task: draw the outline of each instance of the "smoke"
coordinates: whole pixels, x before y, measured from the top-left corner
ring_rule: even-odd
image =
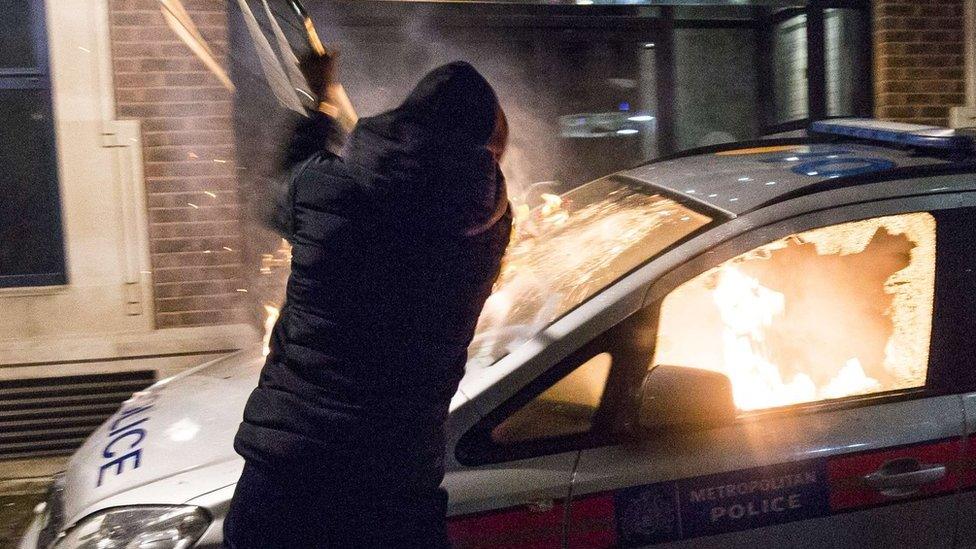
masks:
[[[573,144],[559,135],[559,117],[567,114],[613,110],[621,100],[605,83],[618,80],[614,47],[594,41],[587,46],[564,40],[560,31],[539,35],[534,28],[505,23],[484,23],[505,9],[490,5],[452,6],[405,3],[370,3],[306,2],[323,42],[340,51],[339,76],[361,118],[374,115],[397,106],[426,72],[442,64],[461,59],[474,65],[493,86],[510,123],[509,145],[501,165],[513,202],[538,205],[542,193],[560,193],[587,181],[634,164],[640,158],[639,139],[628,142],[614,139]],[[280,303],[287,269],[257,274],[262,254],[274,253],[282,241],[263,224],[274,204],[273,177],[297,115],[279,105],[264,78],[255,47],[240,12],[230,3],[229,32],[232,76],[238,89],[235,99],[235,125],[243,200],[249,205],[246,223],[248,265],[254,265],[249,281],[253,297],[264,303]],[[301,26],[286,20],[282,27],[300,59],[309,52]],[[263,9],[251,9],[269,37],[271,33]],[[270,0],[271,8],[279,17],[287,10],[279,0]],[[264,312],[256,303],[258,318]]]
[[[559,141],[556,123],[559,108],[555,99],[540,91],[526,73],[531,63],[531,51],[519,51],[520,44],[504,44],[500,35],[472,39],[466,33],[446,28],[436,20],[436,8],[426,5],[413,5],[399,9],[391,6],[390,11],[399,12],[389,26],[351,27],[337,24],[334,15],[345,6],[320,3],[313,6],[313,15],[325,40],[341,48],[340,76],[361,116],[371,116],[396,107],[425,74],[440,65],[458,60],[467,61],[477,68],[494,87],[509,121],[510,133],[508,148],[502,164],[511,195],[519,200],[533,183],[559,180]]]

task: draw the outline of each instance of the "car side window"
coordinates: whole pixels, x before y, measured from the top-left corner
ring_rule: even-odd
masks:
[[[505,445],[528,441],[586,433],[592,428],[594,416],[600,405],[608,380],[612,363],[611,354],[604,352],[591,358],[513,413],[491,430],[491,438],[496,443]]]
[[[844,223],[793,234],[739,255],[679,285],[662,300],[652,365],[665,364],[717,371],[730,377],[736,405],[742,412],[854,396],[925,387],[932,326],[936,263],[936,218],[921,211]]]

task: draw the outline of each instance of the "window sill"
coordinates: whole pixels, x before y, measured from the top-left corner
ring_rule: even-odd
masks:
[[[7,297],[22,297],[27,296],[50,295],[63,294],[68,292],[71,287],[66,283],[61,285],[39,286],[11,287],[12,288],[0,288],[0,299]]]

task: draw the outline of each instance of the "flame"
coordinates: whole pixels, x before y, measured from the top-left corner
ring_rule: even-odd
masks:
[[[788,383],[782,379],[778,367],[763,356],[763,345],[765,338],[765,329],[772,324],[774,316],[783,311],[785,302],[784,295],[761,286],[757,280],[743,274],[732,266],[723,266],[718,273],[718,283],[712,294],[723,324],[721,336],[724,359],[726,366],[725,372],[732,383],[734,401],[742,409],[764,408],[813,399],[816,389],[809,377],[798,373]]]
[[[543,223],[553,226],[559,226],[565,224],[569,217],[569,212],[563,208],[563,198],[554,194],[545,193],[540,195],[544,202],[540,210],[540,212]]]
[[[762,286],[757,279],[747,276],[734,267],[727,265],[719,269],[717,285],[713,292],[713,297],[723,323],[722,342],[726,373],[733,385],[733,398],[741,410],[754,410],[830,398],[835,398],[880,390],[881,385],[877,380],[866,375],[858,358],[850,358],[836,375],[822,387],[818,387],[808,373],[795,372],[789,380],[784,380],[779,367],[765,357],[768,353],[765,348],[766,330],[773,325],[775,317],[783,313],[786,301],[785,295]]]
[[[913,213],[846,223],[791,235],[734,258],[685,282],[663,299],[654,362],[718,371],[730,379],[737,408],[755,410],[842,397],[925,386],[933,307],[935,272],[935,219],[928,213]]]
[[[270,352],[270,340],[274,326],[279,316],[280,311],[277,307],[268,304],[264,304],[264,308],[266,313],[266,317],[264,323],[263,350],[263,356],[267,356]]]

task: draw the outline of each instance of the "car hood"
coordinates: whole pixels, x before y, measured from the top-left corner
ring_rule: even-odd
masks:
[[[235,453],[232,444],[248,396],[257,383],[264,359],[258,347],[232,354],[161,381],[132,396],[114,416],[96,430],[70,460],[64,478],[63,515],[70,523],[100,508],[131,504],[170,504],[181,503],[199,495],[236,482],[243,463]]]
[[[265,361],[259,345],[202,365],[161,381],[133,395],[113,416],[97,429],[73,455],[64,474],[60,505],[65,527],[100,509],[126,505],[178,504],[236,483],[244,462],[233,450],[233,439],[240,423],[247,398],[256,386]],[[452,419],[457,419],[452,412],[467,400],[460,391],[451,401]],[[479,375],[478,370],[468,375]]]

